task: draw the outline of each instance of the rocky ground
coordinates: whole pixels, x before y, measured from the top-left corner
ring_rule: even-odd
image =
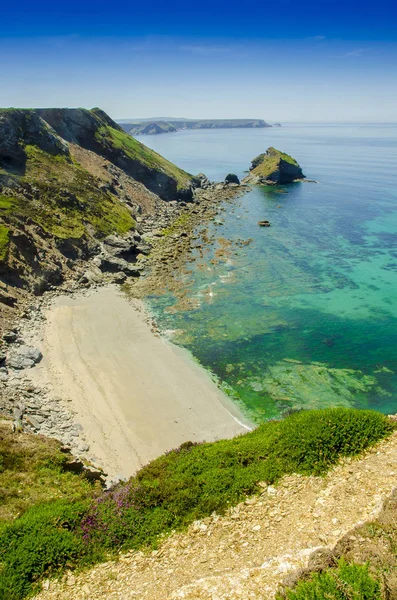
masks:
[[[235,184],[212,184],[202,175],[202,187],[196,190],[194,202],[158,202],[155,214],[145,214],[139,218],[136,230],[123,237],[112,235],[99,244],[97,254],[88,261],[76,261],[62,285],[54,286],[40,297],[29,295],[19,299],[19,310],[6,318],[0,356],[0,414],[12,417],[14,428],[57,438],[77,456],[88,459],[90,450],[81,425],[76,419],[66,400],[54,394],[51,389],[33,384],[29,375],[31,368],[42,359],[41,353],[34,345],[43,324],[46,310],[58,294],[74,294],[111,283],[128,283],[128,295],[141,298],[151,291],[161,288],[174,272],[178,265],[183,264],[193,242],[193,232],[196,226],[217,213],[220,201],[234,198],[245,189]],[[152,320],[152,331],[158,333],[156,324]],[[151,319],[142,311],[142,318]]]
[[[192,524],[186,532],[172,534],[154,552],[132,552],[120,556],[120,560],[106,563],[79,574],[66,574],[61,581],[45,581],[43,592],[36,596],[37,600],[58,600],[119,599],[135,598],[153,600],[201,599],[206,600],[271,600],[282,585],[292,583],[305,567],[312,570],[332,563],[333,557],[346,553],[354,560],[364,562],[373,557],[384,563],[388,544],[389,559],[383,586],[392,590],[388,598],[396,598],[394,590],[396,565],[392,546],[385,537],[376,537],[371,532],[381,523],[395,521],[395,500],[392,496],[397,483],[397,433],[390,439],[383,442],[360,458],[345,460],[324,477],[308,477],[293,475],[284,478],[277,487],[263,485],[263,493],[236,506],[223,516],[216,515]],[[366,520],[376,521],[373,525],[363,526]]]

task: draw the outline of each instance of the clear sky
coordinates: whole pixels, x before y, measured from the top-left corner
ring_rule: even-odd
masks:
[[[365,121],[397,122],[397,3],[393,0],[344,0],[260,0],[220,2],[216,0],[123,2],[98,0],[58,2],[24,1],[3,3],[1,12],[0,45],[0,106],[36,107],[65,106],[101,107],[114,118],[165,116],[207,118],[262,118],[272,121]]]

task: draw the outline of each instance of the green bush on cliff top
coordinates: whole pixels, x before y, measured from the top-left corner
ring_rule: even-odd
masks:
[[[187,443],[153,461],[127,482],[93,500],[81,502],[57,502],[34,507],[13,522],[4,526],[0,533],[0,600],[18,600],[32,591],[40,578],[60,572],[64,569],[93,563],[120,549],[137,548],[156,544],[160,535],[185,526],[194,520],[208,516],[214,511],[221,513],[247,496],[260,492],[259,482],[274,483],[286,474],[322,475],[343,456],[355,456],[392,432],[394,426],[387,418],[376,412],[339,408],[331,409],[296,413],[281,421],[267,422],[251,432],[233,439],[201,444]]]
[[[329,569],[319,573],[312,574],[309,580],[300,581],[294,589],[287,590],[282,594],[278,594],[276,600],[382,600],[381,586],[378,582],[370,576],[367,565],[348,564],[342,559],[337,568]]]

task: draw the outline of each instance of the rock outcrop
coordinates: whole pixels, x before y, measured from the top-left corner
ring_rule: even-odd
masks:
[[[263,184],[267,185],[282,184],[286,184],[291,183],[297,180],[301,180],[305,178],[301,168],[297,161],[289,155],[278,150],[273,147],[269,147],[266,152],[253,159],[250,169],[250,173],[244,178],[243,183],[250,184]]]
[[[240,183],[239,179],[236,174],[229,173],[225,178],[225,183],[228,184],[235,184],[239,185]]]

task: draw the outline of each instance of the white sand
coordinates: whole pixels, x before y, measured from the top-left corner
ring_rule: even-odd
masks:
[[[191,359],[188,353],[154,335],[140,313],[116,287],[111,286],[76,298],[62,296],[57,298],[48,310],[42,341],[39,345],[44,355],[42,362],[33,370],[35,379],[41,383],[49,382],[57,395],[71,400],[70,406],[76,413],[75,420],[81,424],[90,447],[89,455],[93,455],[110,476],[129,476],[150,460],[186,441],[207,441],[232,437],[249,429],[239,411],[219,389],[206,371]]]

